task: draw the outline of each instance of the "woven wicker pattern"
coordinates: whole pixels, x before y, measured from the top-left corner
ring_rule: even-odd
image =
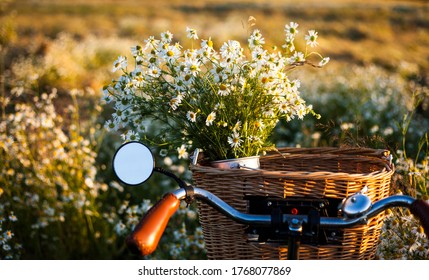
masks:
[[[213,193],[241,212],[248,212],[249,204],[245,197],[251,195],[277,197],[335,198],[342,199],[361,190],[367,185],[368,189],[367,194],[373,202],[388,196],[391,177],[394,171],[389,162],[385,157],[389,153],[384,150],[365,149],[357,148],[350,149],[332,148],[286,148],[260,158],[261,170],[225,169],[219,169],[201,164],[191,166],[194,184]],[[280,244],[265,242],[251,241],[246,231],[247,226],[232,221],[203,203],[198,203],[199,214],[209,259],[285,259],[287,255],[287,244]],[[381,214],[369,220],[368,224],[350,229],[344,230],[339,245],[324,245],[312,246],[302,244],[300,248],[300,259],[373,259],[385,214]]]

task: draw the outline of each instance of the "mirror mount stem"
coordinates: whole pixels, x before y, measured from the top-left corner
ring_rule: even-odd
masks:
[[[177,176],[171,172],[159,167],[154,167],[154,171],[161,173],[168,176],[176,181],[181,189],[184,189],[186,193],[186,198],[183,200],[187,203],[187,207],[193,202],[194,198],[194,187],[190,185],[188,185],[181,179]]]
[[[177,182],[180,187],[186,189],[187,185],[185,182],[173,173],[164,169],[160,167],[154,167],[154,171],[161,173],[168,176],[169,177],[173,179]]]

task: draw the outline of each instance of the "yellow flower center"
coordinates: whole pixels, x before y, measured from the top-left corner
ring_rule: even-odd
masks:
[[[219,88],[221,91],[225,91],[227,88],[228,87],[224,84],[221,84],[219,87]]]

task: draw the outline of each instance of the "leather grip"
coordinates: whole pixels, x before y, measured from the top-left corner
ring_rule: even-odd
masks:
[[[148,255],[154,252],[171,216],[175,213],[181,203],[172,193],[168,193],[147,212],[133,231],[126,239],[126,243],[131,252],[138,255]]]
[[[429,238],[429,204],[423,200],[415,200],[412,204],[410,208],[411,213],[419,219],[422,226],[428,238]]]

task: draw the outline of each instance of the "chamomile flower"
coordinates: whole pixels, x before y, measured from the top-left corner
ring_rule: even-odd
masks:
[[[189,58],[191,59],[186,60],[185,65],[185,72],[189,73],[194,76],[195,76],[201,71],[200,66],[200,61],[194,58]]]
[[[241,123],[242,125],[241,121],[237,121],[232,130],[234,131],[232,132],[237,132],[241,130]]]
[[[133,56],[136,61],[136,65],[137,63],[138,65],[142,63],[144,59],[144,51],[141,45],[137,45],[133,47],[131,47],[131,52]]]
[[[6,244],[5,243],[2,247],[4,251],[10,251],[11,249],[10,245]]]
[[[254,124],[255,128],[257,128],[259,130],[263,130],[265,126],[264,122],[261,120],[257,120],[257,122],[256,120]]]
[[[206,121],[206,126],[211,126],[216,118],[216,112],[212,112],[207,116]]]
[[[300,88],[301,84],[300,80],[296,79],[292,81],[288,84],[288,87],[290,92],[294,92],[294,93],[298,92],[299,88]]]
[[[177,148],[178,156],[179,159],[187,159],[188,157],[188,153],[186,149],[185,145],[182,144],[181,147]]]
[[[273,109],[271,108],[269,108],[269,109],[263,112],[263,116],[267,118],[273,118],[275,117],[275,113]]]
[[[116,224],[115,229],[116,233],[120,235],[122,235],[126,233],[126,229],[127,229],[125,224],[120,221]]]
[[[192,111],[188,111],[187,114],[187,119],[192,122],[195,123],[196,121],[196,119],[197,113],[196,113]]]
[[[295,22],[290,22],[289,24],[285,25],[285,29],[284,29],[286,33],[286,36],[290,36],[295,37],[295,36],[298,32],[298,28],[299,24]]]
[[[211,40],[211,36],[209,39],[202,39],[201,42],[201,48],[204,49],[209,49],[213,50],[213,41]]]
[[[197,31],[194,29],[188,27],[186,28],[187,36],[188,38],[196,40],[198,39]]]
[[[229,64],[235,62],[235,61],[243,56],[243,50],[239,42],[234,40],[228,40],[228,41],[224,43],[220,49],[220,53],[223,58],[224,58],[226,63]]]
[[[167,31],[166,31],[162,33],[161,34],[161,38],[162,42],[169,43],[171,42],[173,38],[173,34],[171,32]]]
[[[228,138],[228,143],[231,147],[231,148],[235,149],[239,147],[243,141],[241,138],[239,133],[234,131]]]
[[[122,56],[119,56],[118,58],[113,64],[112,72],[116,72],[117,70],[124,69],[127,67],[127,61],[126,57]]]
[[[285,49],[290,52],[294,52],[295,51],[294,38],[291,38],[287,39],[285,44],[281,46]]]
[[[168,150],[166,149],[160,149],[159,154],[161,157],[166,157],[168,154]]]
[[[265,40],[262,36],[261,32],[257,29],[255,30],[254,30],[252,34],[248,40],[249,46],[251,49],[255,49],[254,48],[262,45],[265,44]]]
[[[226,84],[222,83],[219,86],[218,94],[221,96],[225,96],[229,94],[228,87]]]
[[[286,114],[290,112],[290,106],[288,102],[283,102],[279,104],[279,108],[278,108],[281,113]]]
[[[179,59],[181,54],[180,47],[181,46],[173,45],[174,46],[169,45],[165,50],[164,54],[164,58],[167,62],[172,63],[173,63]]]
[[[175,110],[179,107],[182,102],[183,95],[179,94],[175,97],[171,98],[169,103],[172,109]]]
[[[17,217],[15,216],[14,212],[11,212],[9,216],[9,220],[12,222],[14,222],[18,221]]]
[[[136,141],[140,140],[140,136],[135,131],[129,130],[126,134],[122,134],[122,139],[123,137],[124,142],[135,141]]]
[[[330,59],[329,57],[325,57],[319,62],[318,66],[321,67],[322,67],[327,64],[330,60]]]
[[[157,66],[155,65],[153,65],[149,67],[147,73],[150,76],[155,78],[160,77],[161,73],[162,75],[162,70]]]
[[[306,114],[306,112],[305,108],[301,107],[300,107],[297,112],[297,114],[298,118],[302,120]]]
[[[5,240],[9,240],[13,238],[12,237],[15,235],[9,230],[5,231],[3,235],[4,235]]]
[[[146,43],[145,48],[147,50],[151,50],[155,48],[155,46],[159,44],[159,40],[155,39],[155,37],[153,36],[149,36],[144,42]]]
[[[309,34],[305,36],[306,44],[311,46],[312,47],[316,47],[318,44],[318,42],[316,41],[318,37],[318,32],[317,32],[314,30],[309,30],[308,33]]]
[[[289,63],[291,64],[303,62],[305,61],[305,57],[303,53],[301,52],[295,52],[288,60]]]

